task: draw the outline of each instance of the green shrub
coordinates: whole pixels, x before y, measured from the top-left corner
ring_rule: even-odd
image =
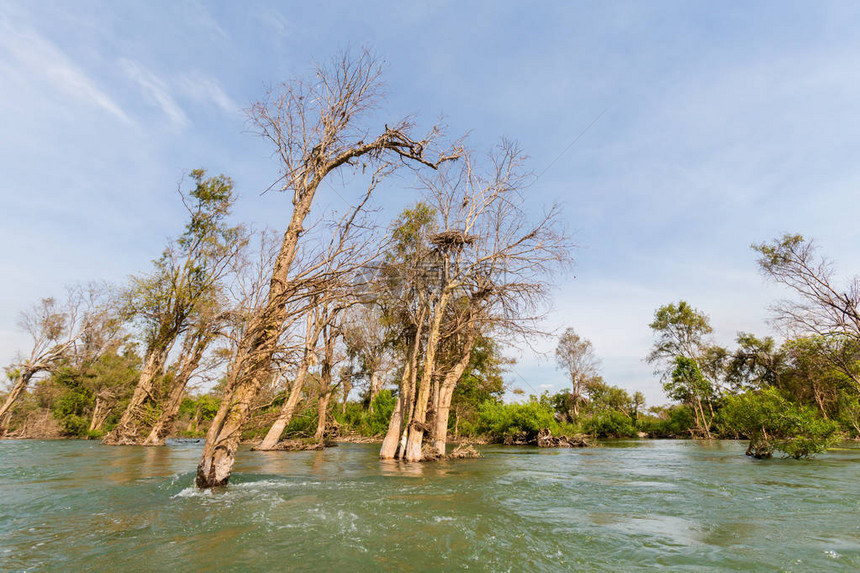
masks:
[[[383,435],[387,432],[390,419],[397,401],[390,390],[381,390],[372,402],[370,409],[365,409],[362,403],[356,402],[348,402],[344,411],[339,407],[335,407],[334,416],[338,423],[345,427],[347,432],[361,435],[378,437]]]
[[[633,421],[629,417],[618,411],[611,410],[594,415],[594,416],[584,419],[582,426],[585,433],[597,438],[612,438],[635,437],[638,433]]]
[[[662,410],[659,416],[640,414],[637,422],[638,430],[645,433],[654,438],[678,438],[690,436],[690,429],[695,426],[695,418],[692,409],[686,405],[677,405]]]
[[[541,403],[533,398],[525,403],[502,404],[491,400],[485,401],[480,407],[476,428],[478,432],[486,435],[491,439],[501,441],[507,436],[523,436],[530,440],[536,438],[539,431],[543,429],[550,429],[555,435],[560,431],[551,406]]]
[[[792,403],[783,396],[774,387],[759,391],[750,391],[743,394],[727,397],[724,407],[719,412],[718,424],[724,432],[743,435],[751,440],[746,454],[761,458],[771,457],[773,450],[780,451],[793,458],[811,457],[825,450],[839,439],[838,424],[831,420],[825,420],[813,408]]]

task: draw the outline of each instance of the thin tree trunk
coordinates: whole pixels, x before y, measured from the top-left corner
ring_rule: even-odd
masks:
[[[112,392],[108,391],[102,391],[97,394],[89,431],[92,432],[100,430],[110,413],[111,405],[111,399],[114,397]]]
[[[824,419],[828,419],[828,415],[824,406],[820,391],[819,392],[818,386],[814,381],[812,385],[815,400],[821,412]]]
[[[198,405],[192,418],[186,428],[186,432],[196,432],[200,413],[201,413],[201,407],[202,406]]]
[[[10,413],[12,407],[26,389],[32,377],[36,373],[28,371],[23,371],[16,381],[12,389],[0,409],[0,420],[3,420],[6,415]]]
[[[305,358],[300,365],[293,383],[290,388],[289,394],[283,405],[279,414],[275,421],[260,444],[254,447],[255,450],[261,450],[265,451],[274,449],[280,440],[281,435],[290,422],[301,399],[304,386],[310,366],[309,359]]]
[[[401,380],[400,389],[386,435],[381,446],[379,457],[383,459],[395,459],[400,448],[401,438],[404,431],[404,424],[408,419],[406,415],[411,401],[412,387],[414,387],[415,373],[417,366],[417,359],[421,344],[421,335],[423,328],[423,321],[425,313],[422,311],[419,316],[417,327]]]
[[[423,459],[422,450],[424,434],[427,429],[425,425],[432,382],[435,371],[435,364],[436,354],[441,334],[441,325],[444,313],[450,294],[448,289],[444,289],[434,310],[426,347],[422,371],[421,383],[416,398],[414,415],[409,424],[409,431],[404,459],[410,462],[417,462]]]
[[[187,385],[190,379],[199,366],[204,353],[214,334],[210,332],[200,332],[196,336],[189,338],[191,342],[183,347],[183,356],[179,371],[173,381],[167,401],[160,416],[143,444],[149,446],[163,445],[173,426],[180,409]]]
[[[380,391],[381,389],[381,373],[375,369],[371,374],[370,378],[369,399],[369,411],[373,413],[373,404],[374,400]]]
[[[165,362],[170,349],[170,345],[160,345],[149,350],[133,395],[116,427],[104,438],[103,443],[107,445],[132,445],[139,444],[142,438],[140,434],[141,410],[146,401],[152,398],[152,393],[155,382],[162,374]]]
[[[470,333],[464,345],[460,359],[445,376],[441,384],[437,401],[435,422],[432,435],[435,450],[438,455],[444,457],[446,453],[448,422],[451,402],[454,390],[470,361],[476,337]]]
[[[332,369],[334,357],[334,347],[336,340],[336,333],[330,326],[326,326],[323,334],[325,342],[324,358],[320,374],[320,395],[318,401],[318,420],[317,429],[314,438],[318,443],[323,444],[328,405],[334,390],[332,383]]]

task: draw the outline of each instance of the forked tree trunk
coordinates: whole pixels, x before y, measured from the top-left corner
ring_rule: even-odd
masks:
[[[144,366],[132,397],[116,427],[104,438],[103,443],[107,445],[133,445],[140,444],[142,440],[141,431],[142,413],[141,411],[146,401],[151,399],[155,382],[162,374],[165,362],[170,349],[170,345],[159,345],[148,352]]]
[[[421,337],[425,312],[421,312],[409,353],[401,379],[400,389],[393,413],[389,423],[389,427],[381,447],[379,457],[383,459],[394,459],[398,456],[398,452],[401,448],[401,437],[405,435],[405,424],[409,419],[409,407],[411,403],[417,374],[417,362],[421,344]],[[402,447],[405,451],[405,441]]]
[[[441,333],[441,326],[444,313],[450,294],[449,289],[444,289],[434,309],[426,346],[422,370],[421,383],[417,393],[413,417],[409,424],[409,428],[404,459],[409,462],[421,461],[423,457],[422,451],[424,434],[427,429],[425,426],[433,377],[435,372],[435,360]]]
[[[189,339],[192,343],[184,345],[182,361],[179,371],[173,380],[167,400],[159,418],[151,430],[143,445],[150,446],[164,445],[166,439],[172,429],[184,398],[187,385],[191,377],[198,368],[204,353],[214,333],[206,332]]]
[[[436,405],[436,414],[432,437],[436,453],[443,458],[446,454],[447,432],[451,401],[457,384],[461,378],[471,359],[471,355],[475,342],[475,336],[470,334],[465,342],[460,359],[446,374],[441,384]]]
[[[89,429],[90,432],[99,431],[110,414],[110,412],[114,397],[113,393],[109,390],[103,391],[97,394],[94,408]]]

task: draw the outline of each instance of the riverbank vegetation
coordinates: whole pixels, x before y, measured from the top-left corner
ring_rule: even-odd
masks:
[[[21,325],[32,337],[32,346],[6,369],[10,389],[1,396],[0,429],[5,436],[101,438],[106,445],[162,445],[168,436],[206,437],[196,483],[205,488],[228,483],[238,443],[244,440],[263,450],[284,449],[285,440],[302,447],[323,447],[336,438],[380,440],[380,457],[415,462],[443,457],[449,440],[548,445],[584,445],[588,439],[642,437],[749,438],[751,455],[766,457],[777,451],[801,458],[821,452],[841,436],[860,435],[860,325],[857,281],[847,290],[833,286],[828,262],[817,259],[812,243],[794,235],[756,247],[764,274],[792,289],[800,300],[777,307],[784,341],[740,332],[735,349],[714,345],[708,316],[683,301],[658,308],[651,325],[656,341],[649,357],[674,405],[646,408],[644,397],[602,380],[594,346],[570,327],[560,335],[554,357],[571,384],[568,390],[505,403],[504,373],[511,364],[504,351],[507,346],[539,337],[554,277],[569,268],[572,249],[557,205],[539,211],[526,203],[532,178],[521,149],[506,139],[483,155],[435,125],[420,132],[410,119],[379,123],[381,99],[380,64],[368,53],[343,56],[316,70],[312,81],[295,80],[273,90],[249,110],[249,118],[279,162],[280,177],[272,186],[285,194],[285,229],[253,233],[230,215],[236,201],[231,178],[197,169],[180,185],[178,196],[188,213],[185,225],[147,269],[121,285],[92,284],[70,288],[65,299],[45,298],[21,315]],[[389,222],[371,206],[380,188],[420,188],[413,202]],[[319,188],[336,178],[352,181],[347,208],[321,212],[313,202]]]

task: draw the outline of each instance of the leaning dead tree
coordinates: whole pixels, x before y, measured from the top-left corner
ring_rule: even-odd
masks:
[[[444,456],[452,394],[467,366],[478,335],[492,331],[501,334],[531,335],[536,332],[541,306],[546,301],[549,277],[569,261],[569,243],[559,229],[559,212],[555,207],[534,220],[526,211],[523,192],[527,190],[528,177],[521,173],[523,157],[515,146],[504,141],[489,158],[489,169],[479,169],[468,154],[460,164],[446,166],[434,177],[424,179],[435,221],[427,224],[426,264],[430,271],[417,276],[430,282],[430,288],[412,289],[421,294],[411,306],[420,310],[410,314],[422,320],[416,327],[411,352],[414,357],[421,353],[421,362],[408,363],[401,389],[402,400],[395,412],[380,454],[384,458],[401,458],[407,461],[420,461],[429,457],[423,441],[431,438],[430,457]],[[448,343],[447,360],[441,360],[440,350]]]
[[[369,53],[365,52],[356,57],[346,54],[328,66],[318,67],[315,79],[309,82],[296,80],[269,94],[266,100],[251,107],[250,116],[261,135],[272,143],[282,171],[282,190],[291,193],[293,208],[272,273],[267,300],[252,317],[229,372],[222,405],[209,428],[195,483],[202,488],[224,485],[229,480],[242,427],[247,418],[250,406],[269,370],[284,320],[284,307],[291,290],[290,274],[307,218],[320,185],[341,169],[372,165],[376,173],[386,172],[401,164],[422,165],[435,168],[440,162],[456,157],[456,152],[430,155],[439,131],[434,128],[420,140],[411,136],[412,126],[407,120],[386,126],[375,136],[361,122],[377,104],[381,95],[380,65]]]

